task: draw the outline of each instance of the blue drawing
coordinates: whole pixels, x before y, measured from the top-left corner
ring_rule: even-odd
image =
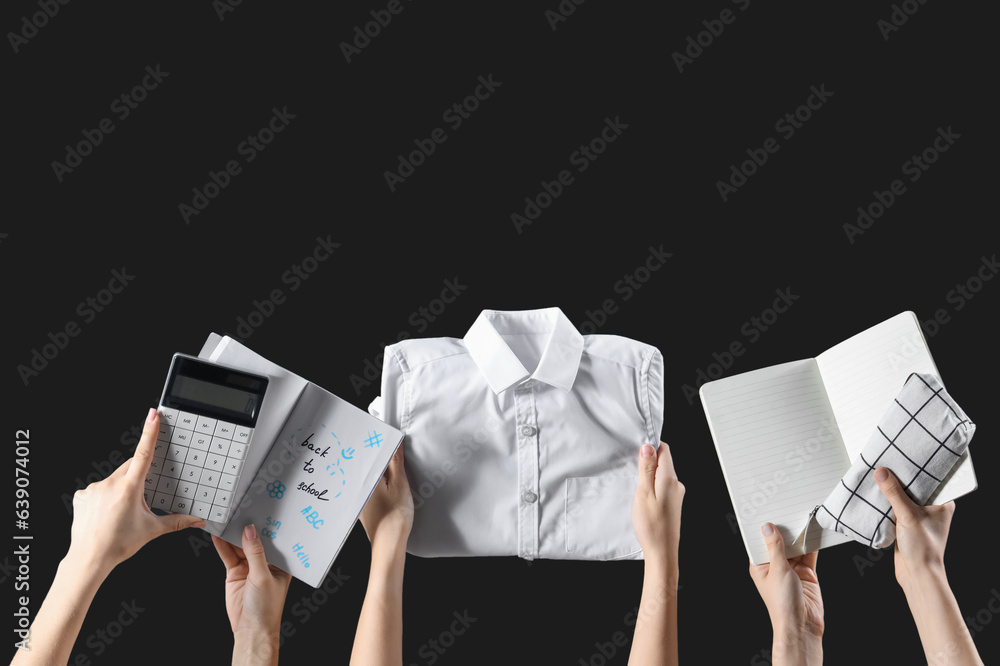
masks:
[[[380,444],[384,436],[376,431],[373,431],[370,435],[366,441],[365,448],[380,448]]]
[[[282,498],[287,487],[277,479],[266,487],[271,498],[280,499]]]
[[[350,447],[346,449],[341,449],[341,454],[344,459],[352,459],[356,450]]]

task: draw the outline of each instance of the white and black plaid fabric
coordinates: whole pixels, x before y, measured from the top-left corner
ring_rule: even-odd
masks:
[[[904,386],[880,421],[875,431],[858,458],[838,485],[816,512],[816,520],[825,528],[837,531],[871,547],[882,548],[891,545],[895,539],[895,522],[890,502],[881,494],[872,471],[878,467],[885,467],[891,470],[917,504],[924,505],[928,499],[967,448],[976,428],[933,375],[915,374],[909,377]]]

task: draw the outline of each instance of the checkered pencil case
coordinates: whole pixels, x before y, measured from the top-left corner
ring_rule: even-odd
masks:
[[[891,506],[878,488],[873,472],[876,467],[886,467],[892,471],[915,502],[923,506],[967,448],[975,431],[975,426],[934,376],[927,374],[912,374],[882,417],[874,433],[843,479],[816,511],[816,519],[822,527],[839,532],[871,547],[884,549],[895,541],[895,521]]]

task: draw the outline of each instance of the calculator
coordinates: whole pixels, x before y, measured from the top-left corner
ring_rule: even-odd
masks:
[[[233,500],[253,438],[253,433],[269,381],[267,377],[184,354],[174,354],[159,405],[160,425],[153,459],[145,479],[144,496],[148,506],[165,512],[195,515],[207,521],[224,523],[228,520]]]

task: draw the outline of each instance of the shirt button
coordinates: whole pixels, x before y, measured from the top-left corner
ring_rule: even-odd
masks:
[[[520,428],[520,434],[525,437],[533,436],[537,432],[537,428],[531,425],[522,425]]]
[[[522,500],[526,503],[534,503],[538,498],[536,494],[529,490],[527,490],[522,493]]]

